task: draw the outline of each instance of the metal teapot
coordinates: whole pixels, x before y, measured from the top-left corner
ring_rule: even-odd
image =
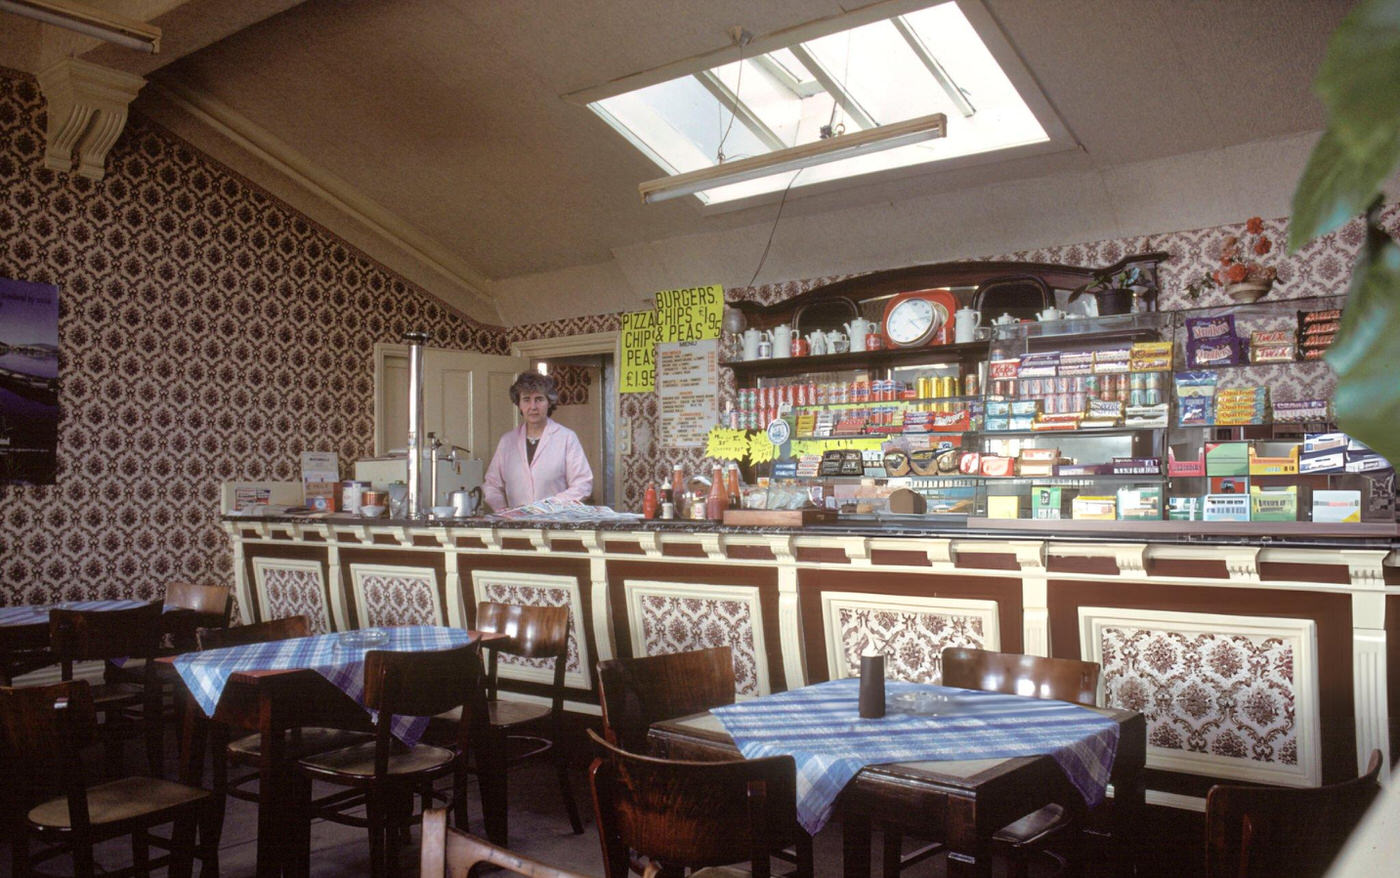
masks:
[[[483,502],[483,495],[480,486],[469,489],[454,492],[451,496],[451,502],[454,512],[454,517],[461,518],[474,516]]]

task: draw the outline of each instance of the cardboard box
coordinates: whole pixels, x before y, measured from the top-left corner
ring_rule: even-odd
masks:
[[[1218,443],[1205,443],[1205,468],[1207,476],[1246,476],[1249,470],[1248,458],[1249,442],[1222,442]]]
[[[1119,488],[1117,492],[1117,517],[1121,520],[1162,520],[1162,488],[1159,484],[1149,486],[1127,486]]]
[[[1116,496],[1079,495],[1071,501],[1072,518],[1082,520],[1116,520]]]
[[[1202,513],[1202,521],[1225,521],[1246,522],[1250,521],[1250,497],[1246,494],[1207,494],[1204,498]]]
[[[304,482],[304,505],[317,512],[332,512],[337,511],[340,491],[340,482]]]
[[[1058,486],[1036,485],[1032,487],[1032,517],[1036,519],[1063,519],[1063,498],[1062,487]]]
[[[1288,486],[1252,486],[1250,493],[1250,519],[1257,522],[1289,522],[1297,520],[1297,485]]]
[[[1250,485],[1248,478],[1239,476],[1219,476],[1210,478],[1207,492],[1213,494],[1234,494],[1243,495],[1248,494]]]
[[[1200,497],[1190,496],[1184,497],[1172,497],[1168,499],[1168,519],[1176,521],[1200,521],[1202,513],[1202,502]]]
[[[1299,473],[1299,463],[1300,445],[1296,443],[1276,442],[1259,442],[1249,448],[1249,475],[1294,475]]]
[[[1325,451],[1313,452],[1304,451],[1299,460],[1299,473],[1306,474],[1344,471],[1346,462],[1346,451],[1342,448],[1337,448]]]
[[[987,517],[997,519],[1016,519],[1021,517],[1021,498],[1017,495],[988,495],[987,500]]]
[[[1357,490],[1314,490],[1312,494],[1311,514],[1313,522],[1361,522],[1361,492]]]
[[[1180,444],[1168,446],[1168,475],[1186,477],[1203,477],[1206,473],[1206,464],[1204,447],[1197,449],[1193,458],[1190,444]]]

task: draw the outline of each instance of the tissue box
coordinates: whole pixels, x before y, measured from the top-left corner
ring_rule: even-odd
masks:
[[[1249,470],[1248,454],[1249,444],[1245,442],[1223,442],[1219,443],[1205,443],[1205,470],[1207,476],[1243,476],[1248,474]]]

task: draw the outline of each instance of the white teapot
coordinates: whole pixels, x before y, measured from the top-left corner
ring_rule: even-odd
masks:
[[[749,328],[742,333],[742,342],[743,360],[755,360],[759,358],[759,345],[763,338],[762,332],[755,328]]]
[[[1005,326],[1017,324],[1017,319],[1008,313],[1004,313],[992,321],[996,326]]]
[[[815,331],[808,334],[807,338],[811,355],[816,356],[826,355],[828,352],[827,347],[826,334],[820,331]]]
[[[861,351],[866,349],[866,336],[875,329],[875,323],[858,317],[845,324],[845,328],[849,336],[849,344],[850,350]]]
[[[846,334],[837,330],[833,330],[827,333],[826,340],[828,352],[834,354],[847,353],[850,349],[850,345]]]
[[[790,357],[791,353],[792,330],[788,324],[781,324],[772,329],[773,357],[778,358]]]

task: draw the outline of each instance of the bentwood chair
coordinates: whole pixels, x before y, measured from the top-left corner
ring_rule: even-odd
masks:
[[[13,874],[22,878],[33,874],[33,866],[65,852],[72,854],[74,875],[91,877],[95,872],[93,844],[130,834],[133,866],[119,871],[103,871],[104,875],[147,875],[151,868],[167,865],[172,878],[191,876],[196,827],[210,796],[205,790],[151,777],[126,777],[88,787],[80,752],[96,737],[96,710],[88,682],[79,679],[42,687],[18,688],[0,687],[0,726],[7,755],[16,763],[5,779],[27,789],[57,782],[59,795],[33,806],[12,836]],[[155,835],[150,829],[172,823],[170,838]],[[29,842],[31,834],[46,844],[31,857]],[[153,844],[170,852],[152,860],[149,848]],[[217,873],[216,860],[205,865]]]
[[[446,809],[434,809],[426,812],[423,818],[420,860],[420,878],[464,878],[477,874],[478,867],[498,866],[508,870],[510,874],[536,878],[589,878],[582,874],[550,866],[495,845],[448,826]]]
[[[629,752],[644,753],[648,751],[646,736],[651,724],[735,703],[735,679],[731,647],[722,646],[680,653],[606,660],[597,664],[605,739]]]
[[[562,747],[564,682],[568,652],[568,607],[528,606],[481,601],[477,609],[475,628],[483,634],[503,635],[483,640],[482,647],[488,651],[487,690],[492,750],[505,755],[505,768],[548,753],[554,758],[558,782],[573,832],[580,835],[584,829],[568,776],[568,752]],[[542,690],[551,700],[545,705],[500,697],[498,685],[501,654],[548,662],[553,681]],[[483,783],[483,809],[488,820],[488,836],[501,845],[508,844],[507,780],[505,771],[497,771],[492,783]],[[488,801],[487,788],[494,790],[498,798]]]
[[[414,821],[413,794],[421,795],[425,809],[431,801],[433,780],[451,774],[458,825],[466,825],[467,761],[472,748],[485,739],[487,716],[479,642],[445,650],[406,652],[371,650],[366,654],[364,707],[377,712],[374,740],[302,758],[297,765],[308,778],[344,787],[363,795],[364,817],[352,812],[361,798],[328,797],[320,802],[306,802],[306,819],[318,817],[347,825],[366,827],[369,831],[372,876],[397,876],[402,837]],[[394,716],[432,717],[455,707],[462,708],[455,751],[420,742],[411,748],[403,746],[390,732]],[[495,755],[478,751],[478,763]]]
[[[796,775],[794,758],[786,755],[753,760],[702,762],[659,759],[627,752],[610,744],[589,729],[597,755],[589,772],[607,878],[627,878],[635,853],[649,862],[645,875],[678,876],[693,868],[692,878],[726,878],[749,875],[766,878],[772,874],[771,858],[788,846],[797,846],[796,876],[813,876],[812,840],[797,822],[795,798]],[[732,863],[747,863],[748,870],[725,868]]]
[[[162,603],[152,603],[126,610],[88,611],[54,608],[49,615],[50,648],[60,664],[62,681],[73,680],[74,663],[84,661],[102,661],[106,663],[105,683],[92,689],[92,700],[103,721],[98,730],[106,746],[108,769],[114,773],[122,773],[124,741],[135,735],[134,724],[145,738],[149,773],[153,776],[160,776],[162,764],[161,691],[154,660],[162,634],[161,621]],[[123,682],[115,669],[127,661],[139,663],[139,671],[133,682]]]
[[[228,727],[220,723],[212,723],[209,731],[212,771],[213,811],[207,836],[202,840],[201,857],[207,862],[209,853],[218,847],[227,797],[254,803],[260,802],[259,790],[254,787],[259,781],[262,758],[261,735],[255,733],[230,741]],[[284,618],[231,627],[207,628],[198,631],[198,646],[205,650],[276,641],[309,636],[309,623],[305,616],[298,615]],[[289,732],[286,750],[288,759],[298,759],[328,750],[363,742],[371,738],[367,733],[320,727],[299,727]],[[230,778],[229,769],[231,765],[242,769],[237,776]]]
[[[1300,878],[1323,875],[1380,791],[1378,779],[1382,761],[1382,752],[1373,749],[1366,771],[1355,779],[1315,788],[1285,788],[1255,785],[1214,785],[1208,792],[1206,806],[1206,878],[1260,878],[1285,875]]]

